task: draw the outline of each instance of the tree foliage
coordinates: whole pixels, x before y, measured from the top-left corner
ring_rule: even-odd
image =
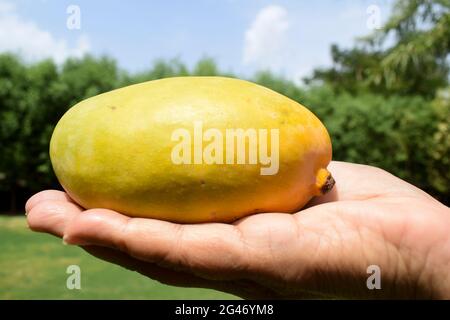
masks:
[[[450,30],[450,0],[399,0],[394,4],[393,13],[381,29],[359,40],[354,48],[348,49],[342,49],[334,44],[331,49],[331,53],[334,64],[332,68],[315,70],[312,76],[306,80],[311,83],[319,80],[327,83],[336,90],[355,93],[365,90],[385,94],[417,94],[429,98],[434,97],[437,89],[447,85],[449,76]]]
[[[398,0],[392,16],[381,30],[361,40],[355,48],[344,50],[335,46],[331,48],[334,66],[327,70],[316,70],[308,86],[301,87],[293,82],[268,71],[258,72],[250,79],[285,95],[307,106],[325,123],[333,141],[333,159],[374,165],[383,168],[420,187],[447,203],[450,198],[450,89],[448,85],[448,60],[450,33],[449,0]],[[24,204],[25,196],[45,188],[59,188],[52,169],[48,153],[50,137],[57,122],[67,109],[83,99],[123,86],[150,80],[176,76],[208,76],[215,75],[234,76],[220,70],[213,59],[205,57],[189,68],[178,59],[158,60],[146,71],[131,74],[118,68],[116,63],[112,58],[86,56],[80,59],[69,59],[59,67],[49,59],[29,65],[13,54],[0,54],[0,211],[21,211]],[[386,45],[389,38],[395,40],[390,46]]]

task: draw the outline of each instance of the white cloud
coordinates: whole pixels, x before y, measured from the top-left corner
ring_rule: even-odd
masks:
[[[0,13],[6,13],[11,12],[15,10],[15,5],[13,3],[2,1],[0,1]]]
[[[70,47],[65,39],[56,39],[50,32],[43,30],[31,21],[26,21],[20,17],[17,13],[14,5],[9,2],[0,1],[0,52],[8,51],[18,53],[28,60],[37,60],[45,58],[53,58],[55,62],[60,63],[70,56],[77,57],[81,57],[90,50],[90,45],[88,37],[84,35],[79,36],[75,47]]]
[[[252,23],[245,33],[245,39],[243,55],[243,61],[245,65],[252,65],[258,68],[279,68],[283,63],[285,55],[285,48],[287,41],[287,35],[290,25],[288,18],[288,14],[286,9],[277,5],[270,5],[260,10]]]
[[[330,66],[332,62],[330,52],[330,45],[336,43],[345,48],[353,46],[355,37],[368,34],[371,30],[367,29],[367,5],[348,1],[340,4],[322,2],[316,5],[312,6],[307,2],[296,1],[291,3],[289,9],[276,5],[269,5],[258,11],[249,27],[245,32],[243,54],[242,59],[243,65],[249,74],[262,69],[267,69],[291,79],[296,82],[301,83],[301,79],[310,75],[315,68]],[[383,15],[389,15],[388,7],[380,5]]]

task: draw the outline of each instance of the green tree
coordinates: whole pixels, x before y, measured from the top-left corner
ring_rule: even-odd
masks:
[[[286,96],[296,101],[300,101],[304,94],[304,90],[303,90],[297,85],[291,81],[281,76],[278,76],[267,70],[265,71],[257,72],[254,76],[252,80],[257,83],[264,86],[269,88]]]
[[[220,74],[218,70],[217,66],[213,58],[205,57],[201,59],[197,62],[197,63],[193,69],[191,74],[195,76],[216,76]]]
[[[79,101],[98,94],[109,91],[119,86],[119,71],[116,64],[116,60],[106,57],[95,58],[88,55],[80,59],[70,58],[63,64],[60,76],[60,82],[56,89],[60,94],[60,104],[66,108],[72,106]]]
[[[124,73],[123,78],[121,82],[121,86],[126,85],[134,84],[147,81],[170,77],[179,76],[186,76],[190,74],[186,66],[178,58],[174,58],[169,60],[160,59],[155,61],[152,68],[147,71],[141,72],[134,74],[128,74]]]
[[[334,64],[332,68],[315,70],[311,78],[306,79],[308,83],[319,79],[329,84],[337,91],[345,90],[354,93],[365,89],[385,94],[418,94],[430,98],[434,96],[437,89],[446,86],[448,82],[449,70],[450,36],[450,0],[397,0],[394,6],[392,15],[380,30],[359,40],[354,48],[345,51],[334,44],[331,49],[331,53]]]
[[[17,189],[20,182],[20,172],[26,159],[23,146],[19,143],[18,137],[22,129],[21,124],[24,114],[27,109],[27,103],[23,98],[26,92],[26,82],[27,74],[26,69],[18,58],[9,54],[1,54],[0,59],[0,138],[1,143],[0,162],[0,188],[4,191],[9,191],[10,209],[15,210],[16,202]]]
[[[87,56],[82,59],[70,59],[59,69],[52,60],[46,60],[32,64],[25,64],[16,56],[9,54],[2,54],[0,58],[0,140],[1,144],[0,163],[0,189],[10,193],[10,200],[9,211],[16,211],[18,207],[17,196],[25,190],[35,191],[56,184],[56,179],[52,170],[48,153],[49,141],[55,125],[60,118],[69,107],[86,98],[115,88],[118,84],[118,71],[114,60],[107,58],[95,58]]]
[[[435,100],[431,101],[420,96],[407,96],[391,95],[387,97],[378,94],[368,93],[360,93],[356,96],[346,92],[337,93],[332,88],[325,86],[311,88],[305,91],[303,96],[299,102],[307,106],[322,120],[329,131],[333,146],[333,158],[337,160],[368,164],[383,168],[425,190],[448,204],[450,189],[449,185],[450,177],[448,170],[450,159],[450,138],[449,134],[450,104],[446,93]]]
[[[443,194],[450,195],[450,150],[450,87],[440,90],[432,103],[432,107],[437,116],[437,120],[435,124],[436,129],[432,138],[431,145],[427,150],[427,154],[430,160],[432,170],[427,171],[429,172],[432,188]]]
[[[0,56],[0,121],[1,125],[0,138],[2,149],[0,156],[0,176],[1,180],[0,189],[10,191],[10,210],[14,212],[17,208],[17,190],[37,186],[48,185],[49,180],[48,175],[40,173],[41,165],[46,162],[47,152],[43,148],[43,136],[51,114],[51,107],[55,101],[51,88],[57,83],[58,77],[57,67],[52,61],[48,60],[29,66],[22,63],[17,57],[8,54]]]

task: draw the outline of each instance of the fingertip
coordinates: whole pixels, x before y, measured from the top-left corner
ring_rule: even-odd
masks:
[[[39,203],[33,204],[31,208],[27,212],[27,223],[29,228],[34,231],[41,232],[45,232],[46,221],[49,215],[53,214],[54,209],[45,201],[40,201]]]
[[[27,201],[25,205],[25,211],[27,215],[32,209],[35,206],[39,203],[46,200],[55,200],[68,201],[72,202],[71,198],[64,192],[63,191],[55,190],[45,190],[37,193],[30,197]]]
[[[68,234],[64,233],[62,237],[62,244],[68,246],[66,245],[77,246],[85,246],[92,245],[87,241],[83,240],[83,239],[71,234]]]
[[[43,231],[41,229],[41,225],[38,218],[39,214],[40,213],[36,213],[39,212],[36,207],[31,208],[33,209],[28,210],[26,214],[26,218],[27,224],[29,229],[33,231],[39,232]]]
[[[50,233],[58,236],[62,236],[65,226],[69,220],[82,211],[80,207],[73,203],[59,200],[43,200],[33,206],[27,215],[27,222],[30,229],[34,231]]]

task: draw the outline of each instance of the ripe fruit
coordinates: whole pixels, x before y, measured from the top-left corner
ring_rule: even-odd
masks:
[[[148,217],[184,223],[216,221],[229,222],[247,215],[260,212],[292,212],[301,208],[314,196],[322,194],[331,189],[334,183],[326,167],[331,160],[331,142],[326,129],[317,117],[298,103],[267,88],[242,80],[218,77],[180,77],[147,82],[119,89],[82,101],[68,111],[57,124],[50,143],[50,154],[53,167],[61,184],[71,197],[85,208],[109,208],[130,216]]]

